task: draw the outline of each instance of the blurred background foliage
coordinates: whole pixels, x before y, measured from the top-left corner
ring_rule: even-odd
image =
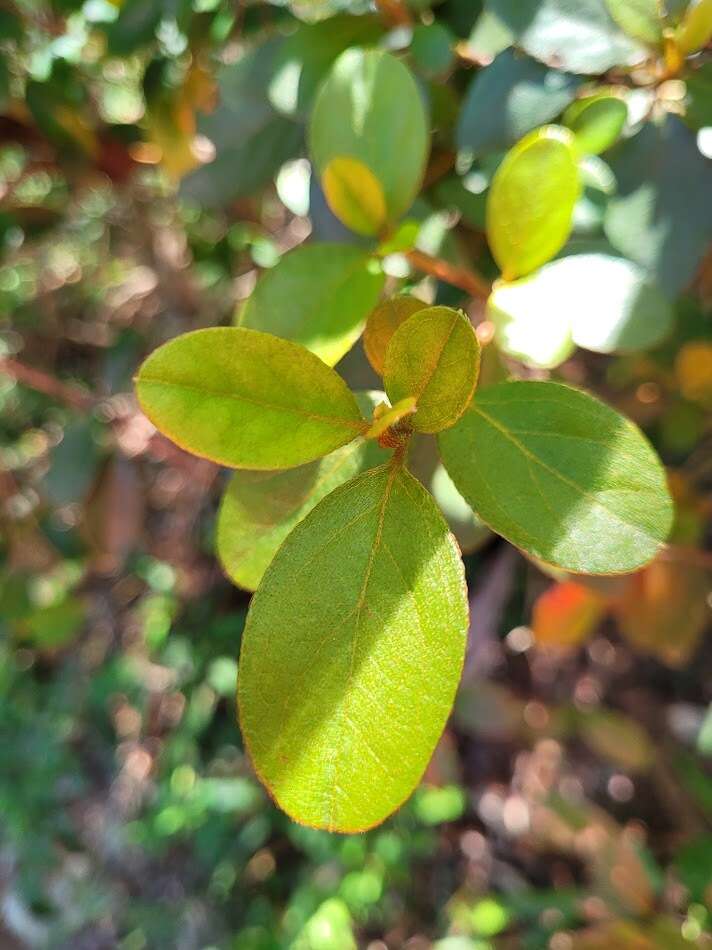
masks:
[[[710,145],[712,65],[704,49],[670,79],[607,19],[598,37],[564,30],[568,63],[551,51],[550,35],[520,21],[531,4],[453,0],[291,0],[2,0],[0,24],[0,948],[339,950],[352,947],[469,950],[492,948],[661,948],[712,946],[712,655],[710,651],[712,466],[712,294]],[[262,272],[307,238],[360,242],[331,215],[305,155],[305,125],[316,89],[336,57],[349,46],[384,43],[409,63],[429,109],[434,144],[422,194],[410,212],[406,245],[491,278],[497,273],[483,238],[485,190],[504,151],[530,128],[559,117],[586,83],[617,83],[629,89],[627,134],[598,167],[578,206],[568,254],[610,252],[631,258],[656,284],[674,310],[674,324],[653,348],[605,355],[578,350],[557,368],[556,377],[592,388],[642,425],[667,463],[679,511],[671,546],[652,566],[631,577],[600,581],[550,575],[471,522],[446,481],[433,484],[465,547],[472,608],[470,651],[456,710],[418,793],[386,826],[346,839],[295,826],[268,801],[244,756],[234,710],[236,663],[248,599],[221,575],[212,552],[216,505],[228,474],[171,446],[140,416],[131,393],[131,373],[153,346],[185,330],[229,321]],[[493,334],[481,302],[428,275],[397,249],[383,261],[391,290],[408,287],[427,300],[467,306],[484,342]],[[549,373],[489,345],[484,378]],[[359,346],[338,367],[354,386],[374,384]],[[595,30],[601,4],[586,0],[583,19]]]

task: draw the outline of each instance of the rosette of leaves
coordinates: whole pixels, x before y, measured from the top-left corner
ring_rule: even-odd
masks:
[[[382,821],[410,795],[427,765],[453,705],[464,657],[469,616],[464,571],[456,544],[434,500],[409,470],[408,449],[412,435],[436,436],[442,461],[459,491],[484,522],[527,553],[567,570],[593,573],[628,572],[651,560],[669,531],[672,510],[663,468],[639,429],[587,393],[553,382],[504,381],[475,394],[481,352],[468,317],[449,307],[400,307],[368,329],[369,357],[382,371],[385,395],[355,396],[336,372],[301,344],[244,326],[198,330],[169,341],[147,357],[135,383],[141,406],[158,429],[185,449],[236,469],[221,512],[217,541],[227,572],[249,587],[257,584],[243,636],[238,673],[238,710],[243,733],[255,770],[278,804],[296,821],[335,831],[356,833]]]

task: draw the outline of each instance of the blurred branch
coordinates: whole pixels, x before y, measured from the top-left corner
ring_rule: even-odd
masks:
[[[64,383],[47,372],[23,364],[13,359],[6,358],[0,360],[0,372],[7,374],[18,382],[27,387],[57,400],[74,409],[85,410],[92,409],[95,403],[94,398],[76,386]]]
[[[475,272],[449,263],[418,250],[414,249],[406,253],[407,258],[414,267],[440,280],[462,289],[471,296],[482,301],[486,301],[491,293],[491,283]]]

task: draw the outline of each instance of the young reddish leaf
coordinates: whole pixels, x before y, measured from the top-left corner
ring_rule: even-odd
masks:
[[[571,130],[551,125],[534,131],[523,138],[506,156],[493,178],[487,205],[487,234],[492,252],[507,281],[524,276],[550,260],[563,246],[570,233],[574,207],[581,189],[575,140]]]
[[[301,246],[285,255],[277,265],[264,273],[236,320],[238,325],[267,332],[301,344],[331,366],[337,363],[359,338],[366,317],[378,300],[385,278],[369,254],[359,248],[344,244],[313,243]]]
[[[572,581],[552,585],[538,597],[533,607],[532,628],[535,638],[540,645],[560,649],[575,648],[582,644],[595,629],[606,611],[606,600],[598,593],[583,585]]]
[[[443,461],[456,486],[483,521],[514,544],[543,561],[576,573],[628,573],[651,560],[670,531],[673,509],[663,468],[650,445],[634,424],[586,393],[554,382],[517,381],[498,384],[481,391],[456,426],[438,436]]]
[[[309,134],[309,145],[313,161],[325,187],[333,211],[349,226],[361,233],[372,235],[380,233],[386,223],[395,224],[411,205],[420,187],[428,152],[428,133],[423,103],[415,81],[405,65],[386,51],[355,49],[346,50],[337,60],[318,93],[312,113]]]
[[[624,593],[614,604],[614,610],[621,632],[637,650],[651,654],[670,667],[681,667],[689,662],[710,619],[709,597],[712,590],[712,572],[697,566],[660,558],[632,577]]]
[[[410,396],[416,397],[417,410],[411,424],[416,431],[434,433],[452,426],[462,414],[471,400],[476,386],[479,371],[480,347],[471,324],[463,313],[446,307],[432,307],[418,312],[405,321],[394,333],[387,350],[384,371],[385,387],[391,401],[395,403]]]
[[[363,338],[364,348],[368,359],[376,373],[383,377],[386,352],[391,339],[396,330],[406,320],[418,311],[428,308],[428,304],[412,296],[403,295],[390,298],[382,302],[369,314],[366,324]]]
[[[327,454],[362,433],[367,428],[354,397],[340,377],[313,354],[297,344],[247,328],[211,328],[184,334],[158,348],[143,362],[136,380],[136,392],[143,410],[156,427],[184,449],[234,468],[268,469],[293,467]]]
[[[324,458],[293,469],[266,472],[240,471],[235,472],[222,499],[217,519],[216,542],[217,554],[226,573],[236,584],[248,590],[255,590],[279,548],[295,526],[329,493],[358,474],[386,462],[390,454],[373,442],[358,438]],[[363,414],[368,417],[386,394],[374,393],[355,394]]]
[[[456,545],[432,499],[415,478],[394,464],[368,472],[332,492],[296,527],[279,550],[251,604],[243,638],[238,679],[238,704],[244,737],[256,771],[278,803],[296,821],[334,831],[357,832],[381,822],[409,796],[425,770],[451,708],[463,663],[468,611],[463,568]]]

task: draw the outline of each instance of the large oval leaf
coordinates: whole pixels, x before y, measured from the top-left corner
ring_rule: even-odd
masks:
[[[312,157],[321,178],[326,178],[325,191],[335,214],[360,233],[377,234],[387,222],[395,223],[410,206],[419,189],[428,153],[427,125],[423,104],[414,80],[406,67],[392,55],[380,50],[350,49],[340,56],[320,90],[312,114],[309,138]],[[374,177],[382,192],[385,203],[385,220],[379,221],[374,189],[370,181],[366,189],[371,198],[366,209],[348,198],[352,190],[357,197],[369,174]]]
[[[487,524],[517,546],[544,561],[576,573],[614,573],[631,571],[651,560],[671,529],[672,507],[663,468],[644,436],[631,422],[589,395],[558,383],[519,381],[499,384],[482,391],[457,425],[438,437],[443,460],[458,490]]]
[[[351,441],[367,428],[355,399],[341,378],[314,355],[295,343],[247,328],[211,328],[184,334],[158,348],[143,362],[136,380],[136,392],[143,411],[159,430],[189,452],[235,468],[268,469],[293,467],[318,458]]]
[[[324,458],[293,469],[263,472],[235,471],[222,499],[217,519],[216,542],[217,554],[226,573],[238,586],[255,591],[280,546],[292,530],[316,505],[319,501],[337,487],[364,471],[384,463],[390,454],[376,443],[359,437]],[[364,414],[370,416],[385,394],[377,393],[360,393],[355,396]]]
[[[470,322],[462,312],[446,307],[432,307],[417,312],[403,323],[393,335],[386,354],[384,377],[385,387],[392,404],[410,396],[416,398],[416,412],[412,420],[412,426],[416,431],[433,433],[453,425],[465,410],[473,395],[479,371],[480,349],[478,341]]]
[[[462,668],[467,625],[467,604],[463,569],[455,543],[432,499],[414,477],[394,465],[365,473],[328,495],[294,530],[279,551],[252,601],[244,633],[238,679],[238,704],[244,737],[257,773],[283,809],[298,822],[334,831],[359,832],[384,820],[410,795],[425,769],[450,711]]]
[[[300,247],[285,255],[276,266],[263,275],[237,318],[239,325],[268,332],[301,344],[332,366],[347,352],[359,337],[366,318],[378,300],[385,278],[369,254],[355,247],[343,244],[316,243]]]
[[[581,186],[573,133],[559,126],[547,126],[529,134],[508,153],[493,178],[487,205],[487,235],[493,255],[507,280],[526,275],[552,258],[562,247],[570,233],[574,208]]]

